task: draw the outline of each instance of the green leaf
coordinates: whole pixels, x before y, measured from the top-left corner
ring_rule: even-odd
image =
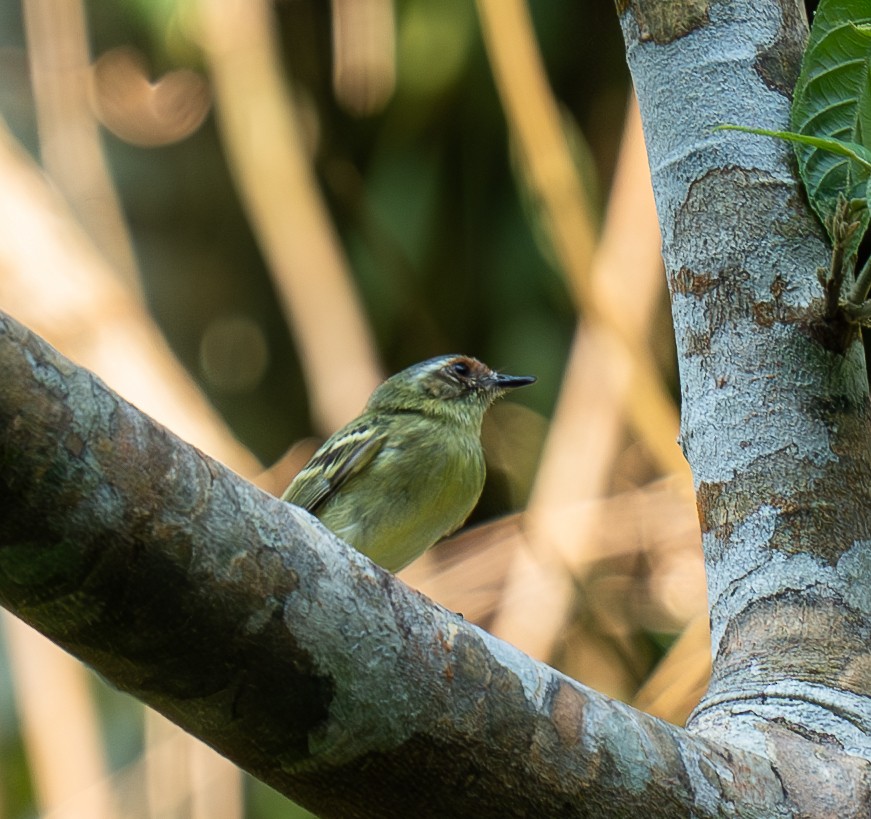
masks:
[[[857,117],[857,136],[859,140],[863,145],[867,146],[871,145],[871,65],[866,65],[865,80],[865,87],[859,97]],[[871,39],[871,31],[869,31],[869,39]]]
[[[825,224],[830,224],[839,196],[866,201],[871,173],[867,161],[871,145],[871,4],[866,0],[821,0],[813,22],[793,100],[791,122],[794,131],[806,138],[800,140],[785,136],[793,141],[801,175],[811,203]],[[867,206],[857,215],[861,224],[855,238],[856,245],[869,224],[869,210]]]

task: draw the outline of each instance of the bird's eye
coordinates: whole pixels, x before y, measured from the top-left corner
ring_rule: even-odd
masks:
[[[466,362],[458,361],[451,365],[452,371],[457,375],[464,378],[469,376],[471,371],[469,366]]]

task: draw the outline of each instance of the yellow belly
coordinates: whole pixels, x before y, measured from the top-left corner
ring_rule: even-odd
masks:
[[[483,487],[485,472],[483,453],[477,435],[471,436],[451,436],[435,445],[405,446],[401,452],[387,444],[366,469],[366,474],[348,481],[339,494],[318,510],[318,517],[331,531],[390,571],[397,571],[415,559],[441,538],[459,528],[475,506]]]

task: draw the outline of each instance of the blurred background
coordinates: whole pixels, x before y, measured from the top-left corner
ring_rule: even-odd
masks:
[[[495,406],[483,431],[490,470],[484,496],[468,527],[403,572],[402,579],[476,623],[597,689],[680,724],[699,697],[708,676],[707,613],[691,478],[678,447],[677,377],[654,205],[616,14],[609,3],[538,0],[28,0],[0,6],[0,306],[162,423],[277,495],[324,437],[357,413],[382,377],[430,356],[452,352],[475,355],[499,370],[538,376],[538,384]],[[0,817],[284,817],[308,815],[88,671],[9,615],[0,619]]]

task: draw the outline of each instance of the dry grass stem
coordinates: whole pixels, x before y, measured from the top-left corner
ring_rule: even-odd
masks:
[[[300,356],[309,391],[313,419],[320,433],[331,433],[356,415],[383,375],[370,329],[316,181],[294,100],[281,64],[270,4],[262,0],[198,0],[199,35],[207,56],[214,87],[218,122],[230,166],[254,230],[266,258]]]
[[[139,272],[119,198],[104,155],[97,121],[92,110],[89,93],[91,64],[83,0],[25,0],[23,7],[31,75],[37,118],[42,162],[47,172],[68,202],[85,230],[116,273],[135,296],[141,298]]]
[[[396,80],[395,47],[395,14],[392,0],[332,0],[333,64],[333,85],[336,98],[345,109],[358,116],[372,115],[382,110],[393,94]]]
[[[109,819],[117,814],[111,794],[104,790],[90,790],[88,785],[105,779],[108,772],[95,702],[88,688],[86,672],[81,664],[21,621],[4,611],[2,617],[6,648],[10,658],[10,672],[13,680],[15,703],[37,803],[41,812],[63,819],[87,816],[91,819]]]

